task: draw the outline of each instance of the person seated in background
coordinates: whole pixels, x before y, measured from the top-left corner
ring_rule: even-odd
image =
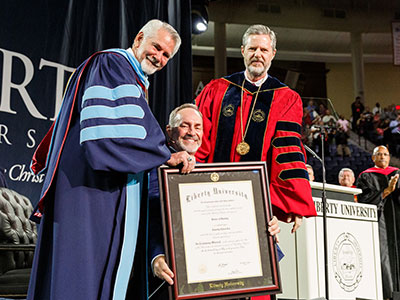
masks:
[[[327,126],[330,126],[330,122],[332,122],[332,120],[335,124],[336,122],[336,120],[334,116],[332,115],[330,110],[328,109],[326,109],[325,114],[322,118],[323,124]]]
[[[322,117],[325,116],[327,108],[326,107],[323,103],[321,103],[318,108],[319,115]]]
[[[304,109],[301,132],[301,139],[304,145],[305,144],[311,147],[312,143],[311,123],[311,122],[306,108],[304,108]]]
[[[303,115],[302,124],[303,128],[305,126],[310,126],[312,123],[310,112],[305,106],[303,109]]]
[[[310,112],[315,110],[316,108],[316,106],[313,100],[309,100],[307,104],[307,107],[306,107]]]
[[[351,187],[355,188],[354,181],[355,183],[355,179],[354,172],[349,168],[342,168],[339,173],[338,176],[339,185],[347,187]]]
[[[382,131],[383,138],[382,139],[382,143],[380,144],[384,145],[389,148],[389,144],[391,143],[391,134],[390,125],[390,119],[388,118],[386,118],[381,121],[380,127]]]
[[[389,147],[390,152],[394,155],[396,155],[398,154],[397,147],[399,145],[400,141],[400,114],[398,114],[395,120],[390,121],[389,126],[391,134],[391,140],[389,144],[390,149]]]
[[[311,126],[310,130],[312,134],[312,147],[315,152],[320,156],[322,156],[322,135],[325,137],[323,138],[324,144],[323,150],[325,155],[329,155],[330,151],[329,146],[329,142],[331,141],[328,141],[329,135],[328,128],[325,127],[321,119],[318,123]]]
[[[392,120],[396,119],[398,114],[397,109],[395,104],[390,104],[388,107],[388,117]]]
[[[343,115],[339,115],[339,119],[337,120],[336,125],[338,127],[342,127],[345,133],[346,132],[349,130],[350,126],[350,122],[346,119],[345,118]]]
[[[382,110],[381,114],[380,115],[381,119],[384,119],[388,118],[390,121],[390,118],[389,107],[384,107]]]
[[[166,130],[169,142],[169,147],[172,152],[187,151],[189,155],[194,155],[202,143],[203,131],[203,123],[202,114],[195,105],[187,103],[174,109],[170,114],[169,119],[169,123],[166,127]],[[162,220],[159,196],[158,177],[156,174],[157,170],[153,168],[151,175],[149,194],[150,201],[149,244],[149,255],[151,262],[151,266],[154,276],[155,276],[171,285],[174,283],[174,274],[166,262],[163,238]],[[268,230],[271,235],[275,235],[281,231],[278,224],[278,219],[274,216],[270,221]],[[168,299],[167,290],[164,286],[151,297],[152,300],[159,300]],[[153,284],[154,288],[150,290],[150,293],[163,283],[159,280],[153,280]],[[152,282],[152,278],[150,278],[149,282]]]
[[[377,102],[375,106],[372,110],[372,114],[374,115],[379,114],[381,114],[382,110],[382,109],[379,102]]]
[[[368,140],[372,140],[374,130],[373,115],[368,106],[366,106],[364,111],[361,115],[358,126],[359,126],[360,132],[361,135]]]
[[[338,156],[346,156],[350,157],[351,156],[351,152],[349,147],[348,144],[349,134],[344,130],[342,126],[339,126],[336,132],[335,136],[336,148],[336,152]]]
[[[303,110],[303,117],[302,122],[303,126],[306,125],[310,126],[313,124],[315,124],[321,120],[321,118],[315,110],[310,111],[307,107],[304,107]]]
[[[336,121],[333,119],[331,119],[325,126],[327,136],[326,141],[328,152],[326,152],[326,155],[330,155],[332,152],[332,154],[336,152],[335,135],[336,137],[337,130],[336,125]]]
[[[390,121],[389,127],[390,127],[392,135],[393,134],[400,134],[400,115],[399,113],[395,119]]]
[[[309,181],[312,182],[315,180],[314,173],[312,166],[308,164],[306,164],[307,171],[309,176]]]
[[[355,180],[355,176],[353,171],[349,168],[342,168],[339,173],[338,176],[338,180],[340,185],[346,187],[356,188],[356,186],[354,184]],[[354,202],[358,202],[357,197],[357,195],[354,195]]]
[[[359,96],[357,96],[355,100],[351,105],[352,117],[352,130],[358,133],[359,131],[358,125],[358,121],[361,115],[364,110],[364,105],[362,104],[361,97]]]

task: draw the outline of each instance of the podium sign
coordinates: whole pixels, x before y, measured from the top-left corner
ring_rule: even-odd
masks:
[[[378,226],[377,220],[378,214],[376,205],[362,204],[353,202],[336,200],[327,198],[327,235],[329,299],[382,299],[382,290]],[[304,220],[303,224],[295,234],[290,234],[291,225],[281,223],[280,245],[285,255],[280,264],[283,294],[278,295],[277,299],[325,299],[325,271],[323,229],[322,206],[321,198],[313,197],[318,216]],[[361,190],[345,188],[341,192],[358,194]],[[327,189],[331,188],[336,192],[342,190],[340,186],[328,185]]]

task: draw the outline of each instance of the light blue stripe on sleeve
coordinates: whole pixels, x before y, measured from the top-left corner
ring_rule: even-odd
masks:
[[[140,214],[141,188],[143,177],[143,172],[136,174],[129,174],[128,177],[125,216],[125,221],[123,243],[121,251],[121,255],[115,281],[113,295],[112,299],[115,300],[125,299],[130,276],[133,264],[137,241],[139,226]]]
[[[80,118],[81,122],[88,119],[101,118],[115,119],[124,118],[137,118],[142,119],[144,116],[144,110],[138,105],[121,105],[117,107],[112,107],[101,105],[91,105],[93,106],[88,106],[82,109]]]
[[[126,97],[132,97],[139,98],[141,95],[139,88],[135,85],[131,84],[127,84],[125,85],[121,85],[113,89],[102,86],[92,86],[85,90],[82,100],[82,108],[86,100],[96,98],[105,99],[113,101]]]
[[[143,126],[137,125],[131,124],[133,125],[102,125],[90,127],[85,128],[81,130],[80,135],[80,143],[86,142],[86,141],[102,139],[122,138],[143,139],[147,136],[147,132]]]

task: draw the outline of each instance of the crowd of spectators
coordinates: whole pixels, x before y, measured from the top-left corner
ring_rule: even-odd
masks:
[[[362,171],[369,162],[370,154],[353,145],[349,145],[350,133],[352,126],[351,122],[342,115],[337,115],[332,106],[328,101],[317,103],[313,100],[309,100],[304,107],[302,128],[303,128],[302,140],[304,144],[310,147],[321,159],[322,155],[322,149],[324,149],[325,165],[327,172],[326,177],[327,183],[338,184],[338,173],[343,168],[349,168],[353,169],[356,176]],[[315,160],[312,156],[307,153],[307,160],[316,170],[316,180],[321,181],[321,174],[320,163]]]
[[[371,110],[367,105],[361,113],[358,119],[355,119],[355,126],[353,129],[357,134],[377,145],[384,145],[388,148],[390,153],[395,156],[400,156],[400,114],[394,104],[388,106],[382,109],[379,103],[376,103],[375,107]],[[354,121],[354,115],[353,117],[353,123]]]
[[[351,156],[350,150],[348,146],[349,130],[351,129],[360,136],[368,140],[377,145],[385,145],[394,156],[400,156],[400,113],[394,104],[382,108],[380,103],[376,103],[375,107],[371,110],[369,106],[364,106],[360,97],[357,97],[351,106],[352,113],[351,122],[341,115],[334,115],[328,103],[317,103],[313,100],[309,100],[304,107],[303,116],[303,143],[307,145],[321,156],[322,144],[321,138],[324,137],[324,149],[326,155]]]
[[[302,139],[303,137],[303,143],[312,148],[320,157],[322,154],[322,146],[324,149],[324,155],[330,155],[349,156],[351,155],[350,150],[348,147],[348,142],[349,136],[348,131],[350,128],[350,123],[342,116],[337,117],[332,113],[332,109],[327,107],[329,105],[321,103],[317,106],[313,100],[310,100],[304,108],[303,115],[303,122],[302,126],[303,130]],[[324,143],[321,142],[323,138]]]
[[[350,130],[377,145],[385,145],[393,155],[400,156],[400,111],[398,112],[395,105],[391,105],[387,107],[382,107],[378,102],[371,110],[369,106],[364,106],[360,97],[357,97],[351,106],[352,114],[351,120],[347,120],[343,115],[337,115],[334,110],[330,102],[321,100],[310,100],[305,103],[304,108],[302,129],[303,127],[302,142],[316,152],[319,157],[322,157],[322,149],[324,149],[325,164],[327,171],[327,183],[339,184],[335,177],[341,168],[352,168],[356,176],[370,164],[370,154],[353,144],[349,144],[350,134]],[[315,163],[311,156],[307,153],[307,160],[314,168],[318,168],[319,163]],[[319,181],[319,169],[314,177]]]

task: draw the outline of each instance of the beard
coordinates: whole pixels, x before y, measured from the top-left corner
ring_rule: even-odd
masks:
[[[254,77],[258,77],[264,74],[266,74],[269,69],[271,65],[271,63],[267,64],[268,65],[263,64],[262,66],[256,67],[251,64],[252,62],[251,60],[250,62],[246,64],[246,67],[250,75],[251,75]]]
[[[140,64],[143,72],[148,75],[152,75],[153,74],[157,71],[160,69],[152,64],[158,64],[158,62],[150,57],[149,56],[145,56],[143,60],[142,60]],[[142,46],[138,48],[138,57],[142,57],[144,50]]]
[[[141,63],[141,67],[144,73],[148,75],[151,75],[155,73],[158,69],[158,68],[153,65],[145,58],[146,59],[143,59]]]
[[[192,155],[196,153],[200,146],[200,144],[189,145],[185,145],[182,141],[183,140],[178,139],[176,142],[176,144],[178,148],[187,152]]]

